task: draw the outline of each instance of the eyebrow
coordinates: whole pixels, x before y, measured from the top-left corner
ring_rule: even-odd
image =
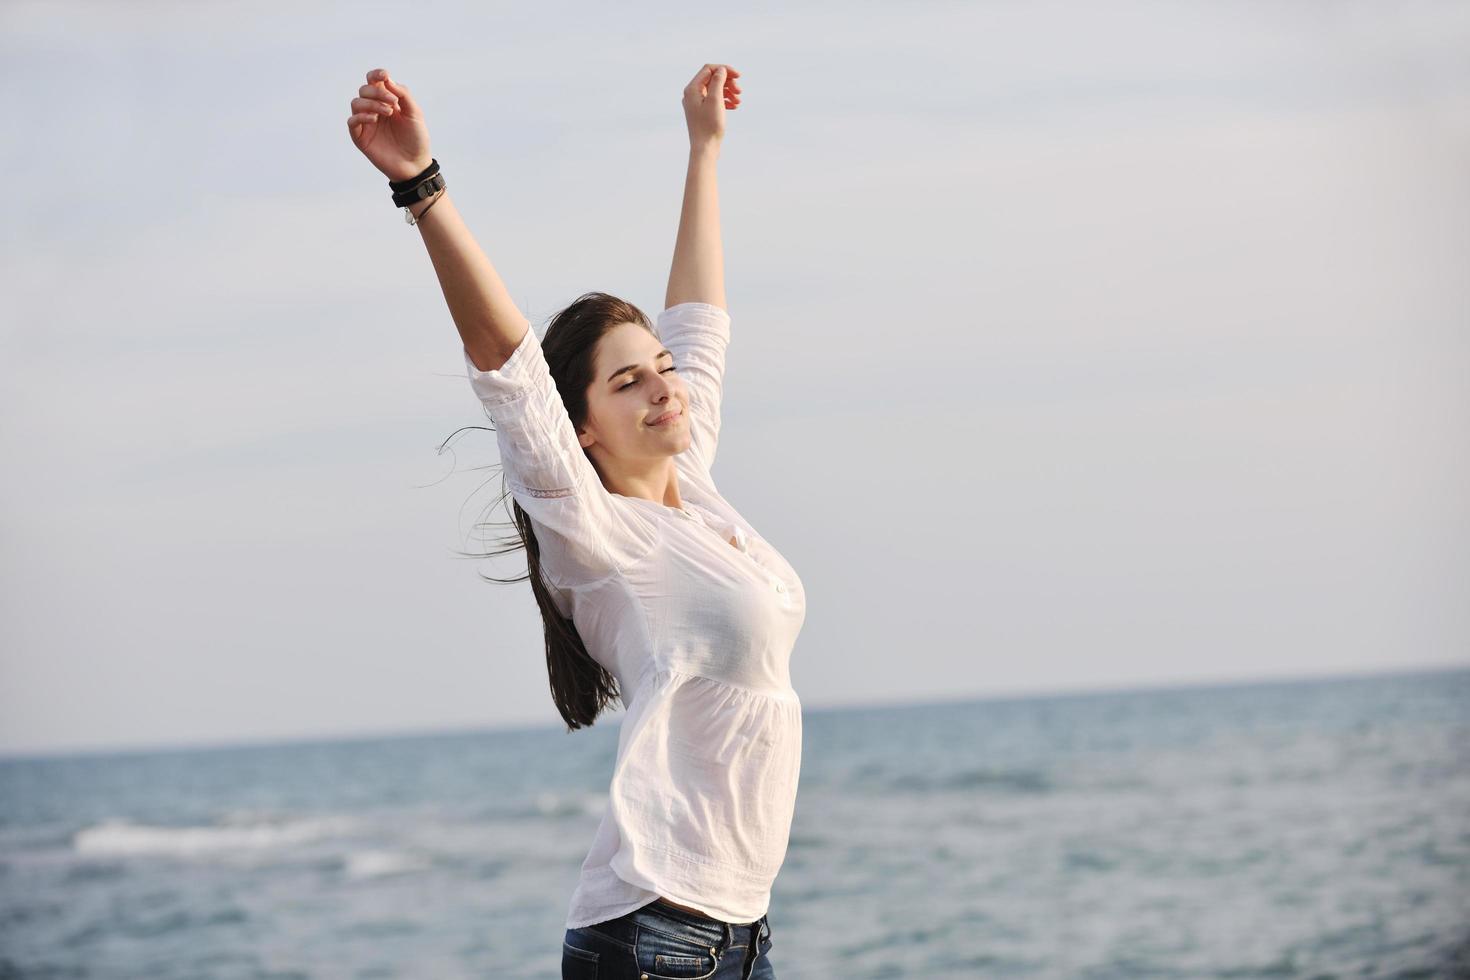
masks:
[[[611,382],[619,376],[626,373],[637,369],[640,366],[636,364],[631,364],[620,368],[615,371],[608,377],[607,381]],[[659,352],[655,359],[656,360],[666,355],[673,356],[671,351],[666,348]]]

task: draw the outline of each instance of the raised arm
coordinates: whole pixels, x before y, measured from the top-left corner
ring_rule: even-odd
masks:
[[[543,569],[563,588],[601,579],[651,548],[657,532],[648,521],[616,507],[581,446],[531,324],[513,302],[492,265],[469,232],[443,189],[434,196],[411,205],[461,339],[471,386],[494,424],[506,485],[522,509],[536,522]],[[407,89],[376,68],[353,101],[349,129],[355,144],[392,181],[418,176],[431,162],[422,113]]]
[[[464,347],[474,366],[483,371],[498,369],[519,346],[529,326],[493,266],[464,223],[446,189],[410,207],[416,218],[432,207],[432,213],[417,223]],[[419,174],[432,162],[424,113],[407,88],[390,77],[385,69],[373,69],[351,105],[353,112],[347,123],[354,143],[390,181],[406,180]]]
[[[725,128],[725,113],[738,107],[740,100],[739,72],[725,65],[706,64],[683,91],[683,102],[691,145],[680,220],[665,302],[665,309],[687,302],[702,302],[725,309],[726,303],[724,287],[724,266],[718,210],[717,163]]]

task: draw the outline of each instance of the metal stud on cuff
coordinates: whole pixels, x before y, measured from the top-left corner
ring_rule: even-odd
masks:
[[[405,207],[430,197],[445,186],[445,179],[443,173],[437,173],[406,190],[395,192],[392,196],[394,206]]]

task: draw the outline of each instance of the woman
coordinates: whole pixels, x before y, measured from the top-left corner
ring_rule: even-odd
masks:
[[[570,730],[591,723],[613,696],[626,706],[607,806],[573,895],[563,939],[564,978],[773,978],[767,917],[771,886],[786,853],[800,767],[801,710],[789,676],[789,656],[805,616],[805,595],[795,571],[718,492],[713,477],[729,320],[725,302],[715,173],[727,112],[740,104],[739,71],[708,63],[682,91],[691,152],[665,308],[654,327],[635,306],[603,293],[587,293],[554,317],[540,341],[457,213],[432,155],[423,113],[408,89],[380,69],[368,73],[347,121],[353,142],[385,176],[423,238],[463,343],[468,379],[493,423],[531,581],[545,624],[548,671],[554,698]]]

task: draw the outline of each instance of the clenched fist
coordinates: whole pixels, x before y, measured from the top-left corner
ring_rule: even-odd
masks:
[[[691,145],[721,141],[725,131],[725,112],[739,107],[741,86],[734,80],[741,74],[726,64],[706,64],[683,90],[682,103],[685,112]]]
[[[387,70],[379,68],[366,73],[367,82],[358,89],[358,97],[350,101],[352,113],[347,121],[352,142],[389,180],[406,180],[422,172],[432,161],[426,124],[421,110],[407,88],[389,77]]]

